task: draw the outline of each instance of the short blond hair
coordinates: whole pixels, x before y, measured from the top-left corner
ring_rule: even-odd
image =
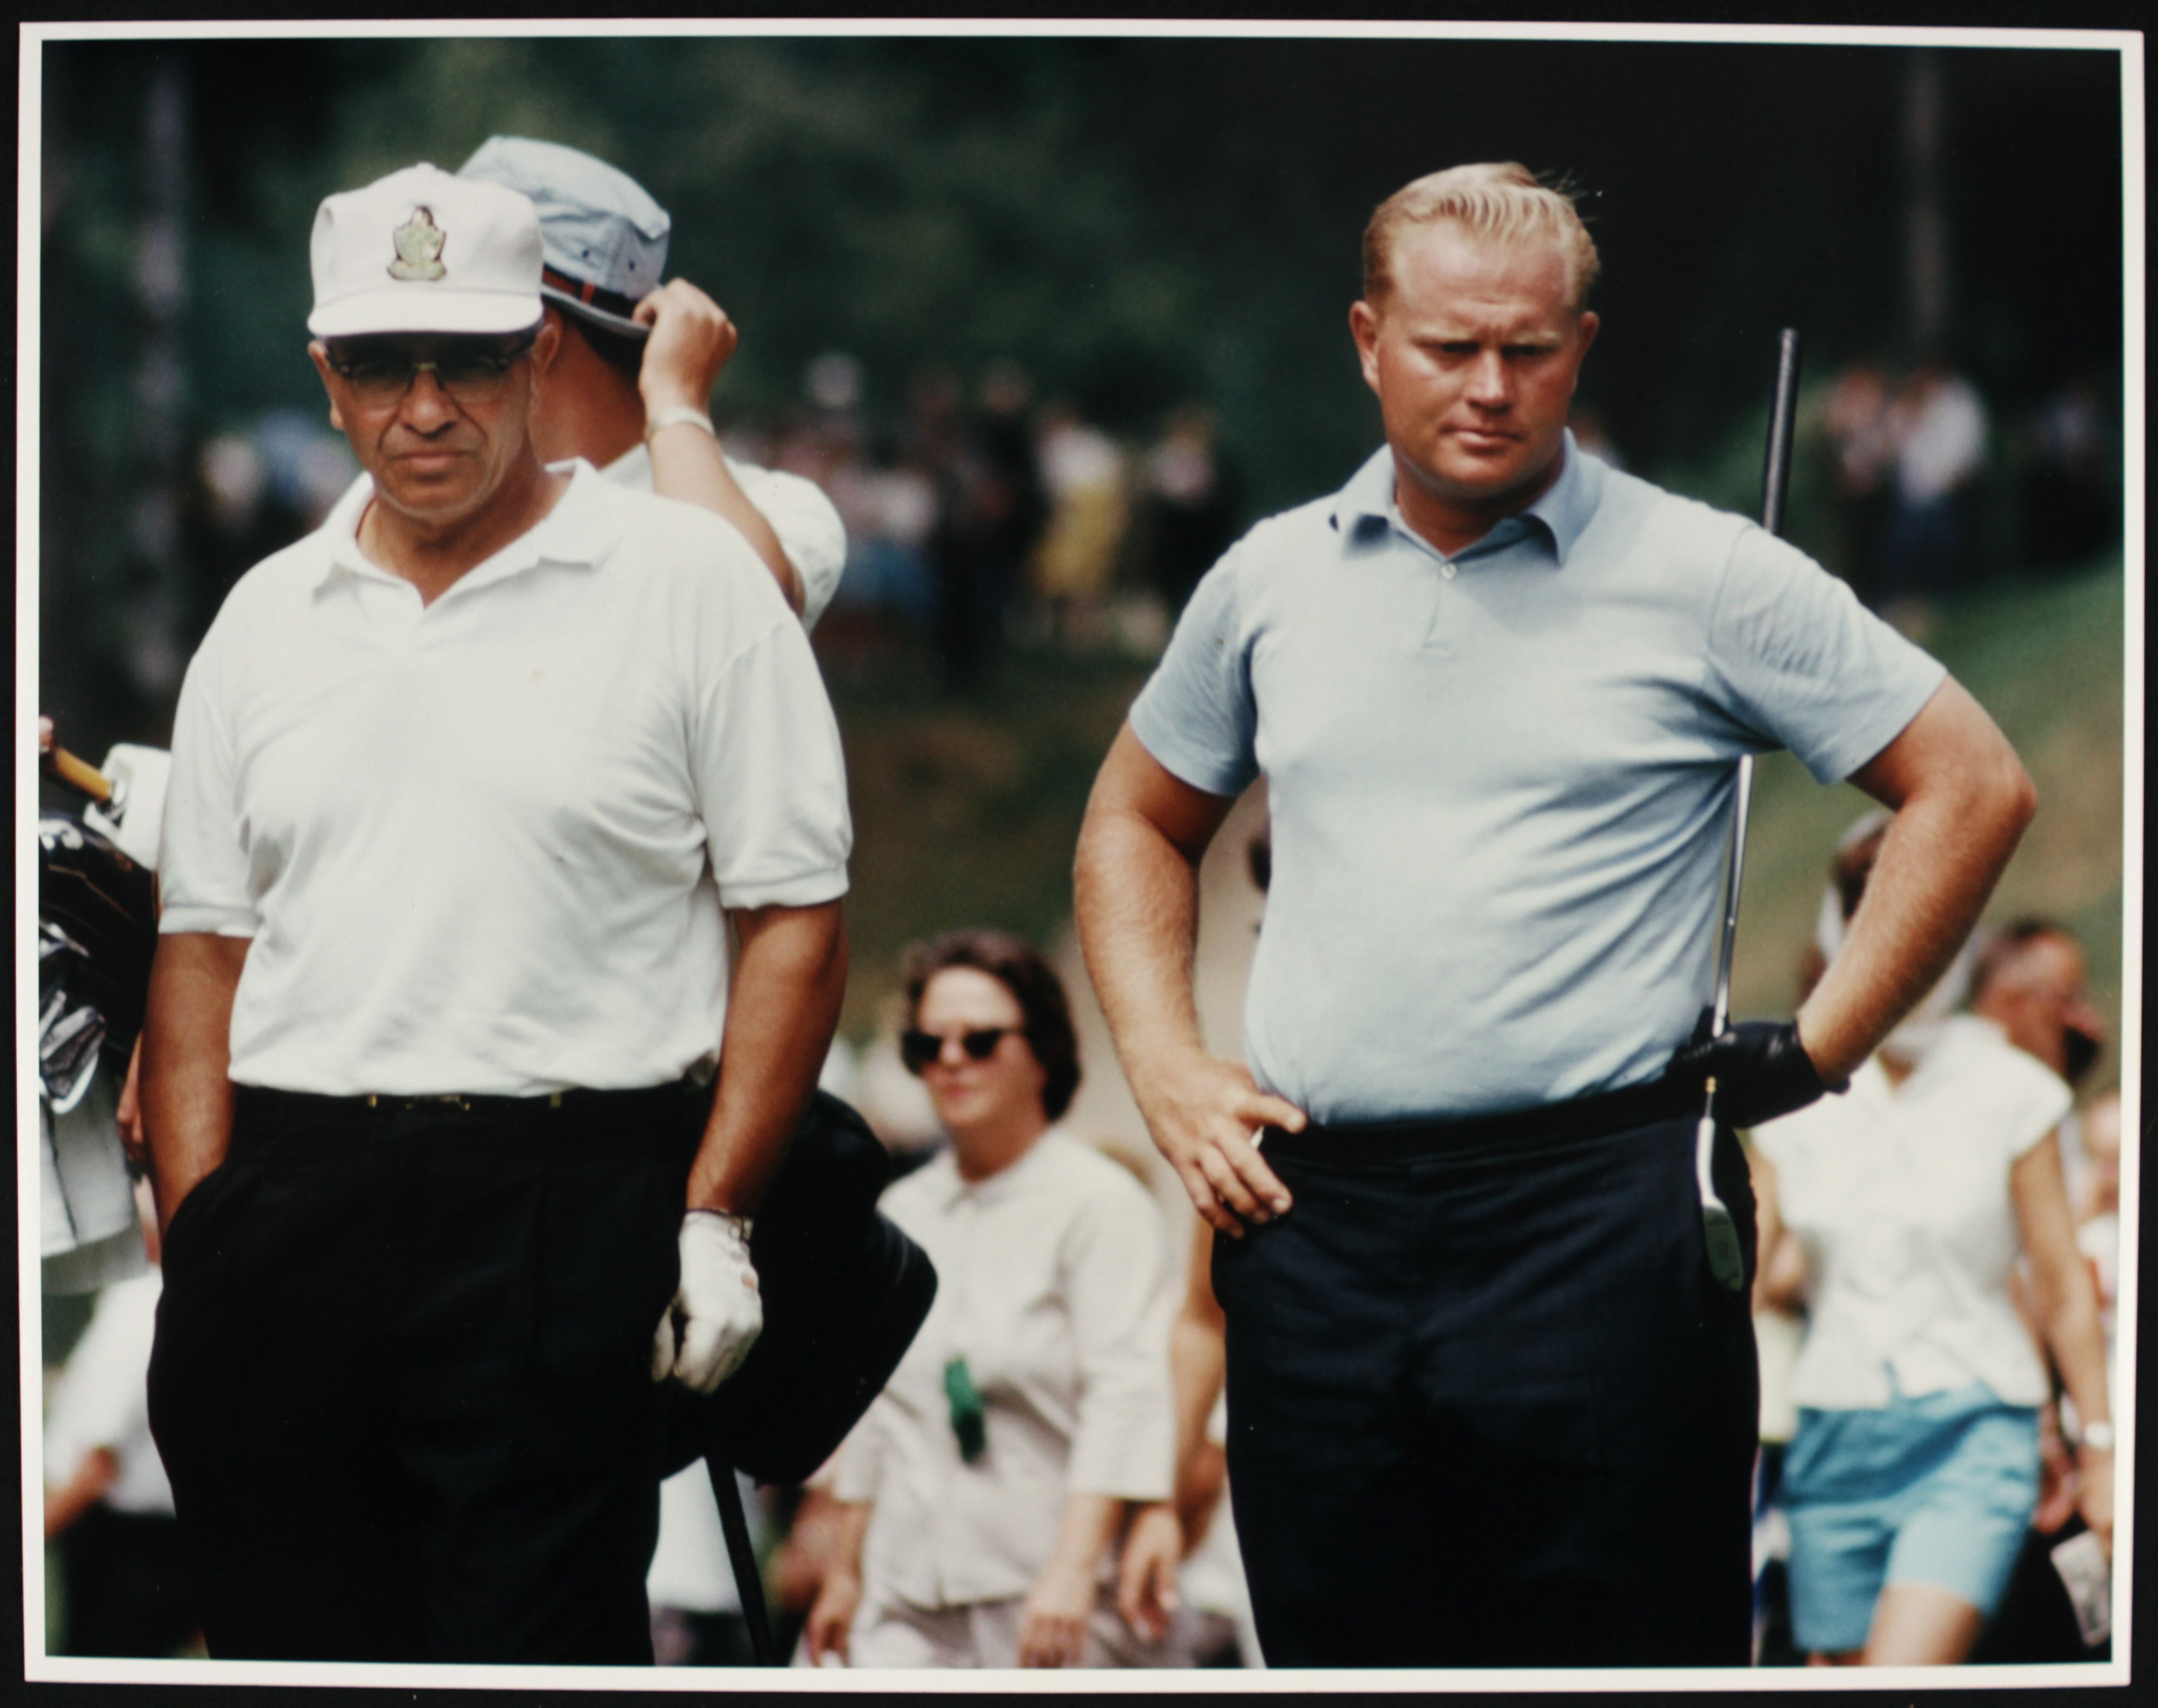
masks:
[[[1601,263],[1569,189],[1545,184],[1520,163],[1506,162],[1461,165],[1424,176],[1405,186],[1378,205],[1363,235],[1364,300],[1376,306],[1393,286],[1389,268],[1397,236],[1405,229],[1450,220],[1474,235],[1505,244],[1545,236],[1559,244],[1568,269],[1570,307],[1581,309]]]

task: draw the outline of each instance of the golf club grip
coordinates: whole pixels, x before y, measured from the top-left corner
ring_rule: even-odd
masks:
[[[1781,535],[1795,429],[1801,339],[1798,329],[1786,327],[1779,333],[1777,369],[1763,476],[1762,525],[1770,534]]]
[[[113,784],[102,772],[61,746],[55,745],[46,756],[55,776],[65,783],[101,803],[110,801],[113,793]]]

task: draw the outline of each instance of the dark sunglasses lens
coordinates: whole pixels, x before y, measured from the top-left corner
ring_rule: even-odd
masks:
[[[969,1059],[978,1061],[987,1060],[996,1050],[1007,1029],[986,1029],[969,1031],[962,1037],[963,1046]]]
[[[941,1040],[936,1035],[918,1030],[910,1030],[901,1034],[900,1051],[903,1065],[911,1071],[918,1075],[931,1063],[936,1060],[941,1050]]]
[[[414,369],[410,359],[382,354],[366,354],[349,357],[337,364],[338,371],[354,387],[365,393],[402,389],[410,382]]]
[[[511,350],[487,349],[453,350],[444,353],[438,359],[436,370],[446,387],[479,389],[493,385],[503,379],[528,347],[521,346]]]

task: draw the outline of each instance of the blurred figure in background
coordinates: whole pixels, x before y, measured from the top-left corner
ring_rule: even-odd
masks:
[[[75,1655],[168,1657],[194,1641],[199,1628],[169,1485],[149,1429],[147,1375],[162,1284],[155,1212],[145,1184],[134,1194],[147,1271],[101,1291],[91,1319],[52,1390],[44,1422],[44,1535],[59,1551],[64,1624],[55,1652]]]
[[[1054,403],[1042,411],[1039,433],[1040,462],[1050,505],[1049,522],[1033,557],[1033,590],[1046,608],[1051,632],[1066,646],[1084,639],[1095,626],[1092,620],[1107,594],[1128,520],[1123,452],[1107,434],[1082,420],[1069,404]]]
[[[1973,568],[1969,549],[1968,489],[1985,464],[1987,429],[1986,412],[1975,389],[1938,353],[1928,356],[1903,386],[1891,411],[1896,449],[1895,501],[1886,542],[1882,610],[1905,632],[1920,638],[1929,627],[1936,602],[1967,585]]]
[[[2079,567],[2119,536],[2121,467],[2117,411],[2109,407],[2093,378],[2086,374],[2073,377],[2044,399],[2029,419],[2021,436],[2023,555],[2026,564],[2045,568]]]
[[[938,593],[937,637],[948,688],[964,693],[980,684],[994,665],[1003,640],[1007,615],[1048,511],[1028,415],[1030,385],[1024,371],[1008,361],[993,367],[982,382],[978,413],[970,422],[960,414],[957,389],[946,374],[925,375],[916,388],[917,435],[938,493],[937,519],[929,543]]]
[[[1214,413],[1201,404],[1187,404],[1169,415],[1160,439],[1146,454],[1139,472],[1140,499],[1133,544],[1143,580],[1160,595],[1172,619],[1182,610],[1200,580],[1234,539],[1239,515],[1236,482],[1221,456]]]
[[[2018,1255],[2028,1259],[2031,1313],[2087,1423],[2078,1502],[2088,1525],[2109,1545],[2112,1515],[2110,1410],[2093,1289],[2077,1251],[2055,1133],[2103,1032],[2083,994],[2081,952],[2062,927],[2031,921],[1994,936],[1972,972],[1973,1011],[1886,1043],[1853,1076],[1851,1093],[1756,1127],[1754,1167],[1765,1236],[1763,1276],[1782,1269],[1774,1246],[1787,1234],[1802,1245],[1811,1322],[1792,1382],[1800,1411],[1782,1478],[1792,1535],[1791,1597],[1794,1639],[1820,1663],[1953,1664],[1965,1659],[2007,1587],[2038,1494],[2040,1409],[2049,1402],[2047,1375],[2010,1295]],[[1846,840],[1835,875],[1846,925],[1863,894],[1877,838]]]
[[[940,1285],[932,1313],[888,1386],[841,1450],[835,1485],[843,1522],[804,1634],[804,1659],[868,1667],[1011,1667],[1154,1664],[1117,1615],[1104,1568],[1128,1504],[1168,1495],[1175,1440],[1167,1354],[1169,1301],[1159,1211],[1130,1174],[1054,1125],[1067,1109],[1080,1073],[1067,998],[1053,969],[1030,945],[1001,931],[959,931],[910,951],[903,970],[911,1019],[903,1045],[953,1140],[950,1148],[888,1190],[881,1207],[936,1262]]]
[[[1118,1609],[1133,1629],[1163,1643],[1169,1657],[1162,1664],[1263,1667],[1227,1499],[1225,1318],[1211,1285],[1212,1229],[1195,1216],[1184,1298],[1171,1329],[1170,1359],[1177,1425],[1176,1479],[1171,1498],[1142,1507],[1133,1516],[1118,1561]]]
[[[1879,358],[1869,355],[1845,365],[1832,384],[1823,406],[1822,426],[1832,452],[1843,576],[1869,607],[1880,603],[1884,549],[1897,459],[1890,375]]]
[[[849,553],[846,572],[818,637],[820,655],[850,672],[894,651],[903,637],[928,634],[937,617],[938,596],[927,548],[937,519],[937,495],[934,484],[922,471],[901,459],[890,434],[872,435],[866,455],[849,461],[832,471],[829,489],[847,528]]]
[[[2121,1103],[2118,1092],[2109,1092],[2093,1103],[2082,1117],[2082,1145],[2088,1166],[2084,1190],[2076,1205],[2078,1246],[2093,1267],[2107,1341],[2109,1370],[2114,1366],[2114,1309],[2118,1297],[2119,1227],[2119,1215],[2122,1133]]]

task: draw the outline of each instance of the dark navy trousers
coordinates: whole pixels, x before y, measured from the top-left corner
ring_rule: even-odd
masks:
[[[676,1286],[683,1185],[702,1106],[673,1086],[629,1091],[405,1107],[241,1088],[229,1157],[184,1200],[169,1226],[149,1389],[151,1417],[194,1572],[209,1649],[219,1659],[651,1664],[644,1579],[657,1530],[661,1411],[650,1369],[653,1333]]]
[[[1590,1137],[1448,1144],[1440,1126],[1428,1154],[1353,1164],[1326,1161],[1324,1132],[1263,1151],[1296,1200],[1286,1217],[1215,1244],[1213,1280],[1226,1318],[1230,1484],[1261,1644],[1270,1666],[1479,1667],[1748,1664],[1750,1648],[1751,1471],[1758,1439],[1758,1371],[1747,1295],[1721,1287],[1707,1270],[1693,1163],[1695,1121],[1683,1115]],[[1720,1133],[1715,1177],[1753,1265],[1753,1202],[1736,1138]]]

